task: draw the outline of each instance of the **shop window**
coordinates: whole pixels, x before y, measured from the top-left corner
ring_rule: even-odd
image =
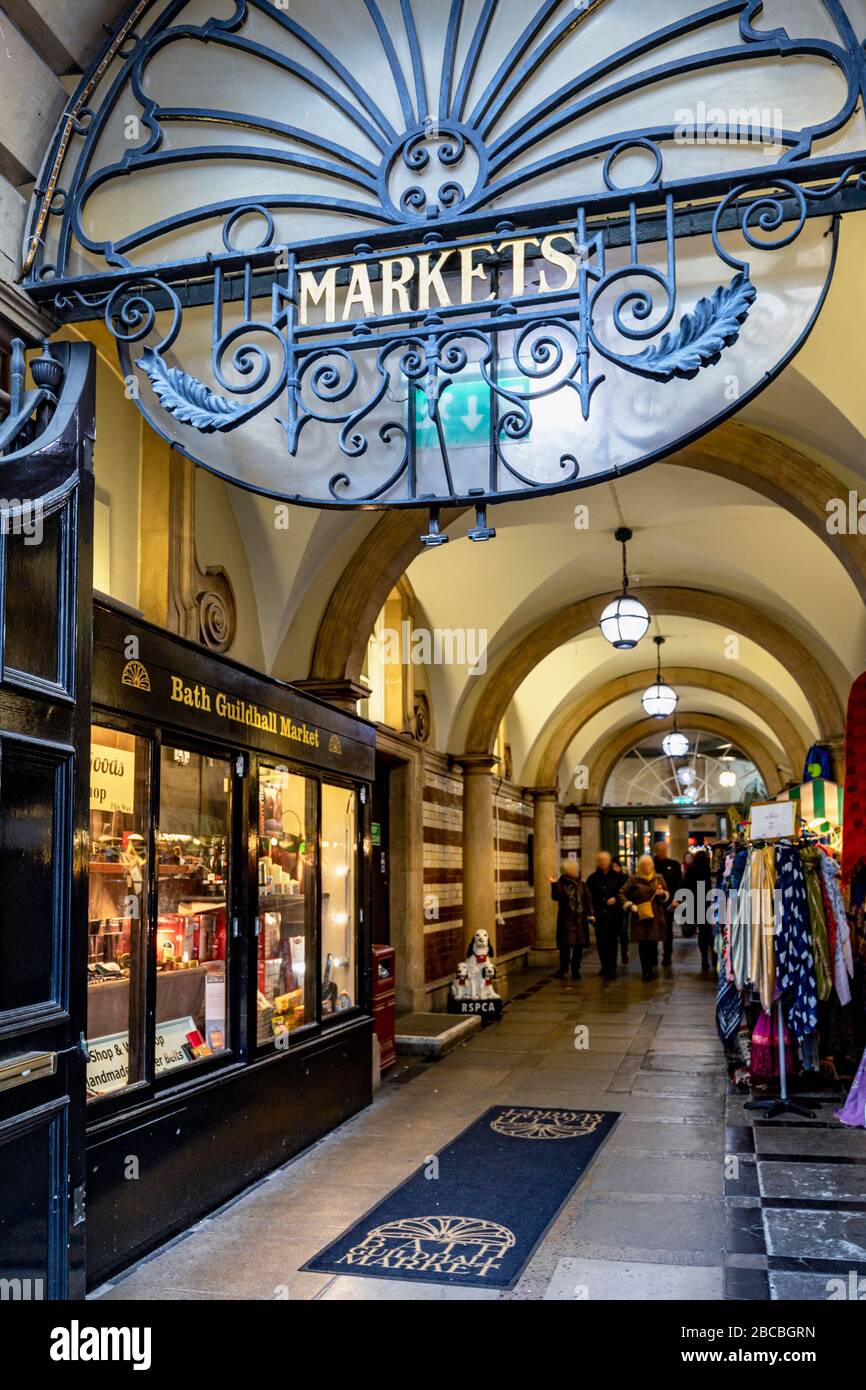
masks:
[[[322,783],[321,839],[322,937],[322,1012],[326,1016],[351,1007],[356,1003],[357,979],[356,960],[357,878],[357,822],[356,793],[351,789]]]
[[[156,1077],[224,1052],[228,1045],[228,954],[229,874],[232,770],[229,761],[204,756],[185,748],[161,747],[158,836],[158,916],[156,930]]]
[[[93,725],[91,735],[87,1028],[90,1057],[87,1070],[88,1099],[99,1098],[144,1079],[142,1008],[144,996],[147,867],[150,790],[150,741],[125,733]]]
[[[257,972],[257,1040],[260,1046],[315,1019],[315,783],[281,768],[262,764],[259,773],[258,838],[258,949]]]

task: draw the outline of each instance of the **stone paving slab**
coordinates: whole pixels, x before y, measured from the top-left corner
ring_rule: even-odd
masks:
[[[544,1294],[544,1301],[669,1300],[704,1301],[722,1299],[723,1273],[721,1269],[639,1262],[565,1258],[560,1260]]]

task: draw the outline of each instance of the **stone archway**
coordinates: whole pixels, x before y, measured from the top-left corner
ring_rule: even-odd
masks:
[[[758,644],[788,670],[803,692],[813,712],[821,739],[839,740],[845,723],[841,702],[821,664],[798,638],[758,607],[736,598],[699,589],[649,586],[641,589],[641,597],[654,617],[688,617],[718,625]],[[473,712],[465,744],[468,752],[491,752],[499,725],[521,683],[544,658],[567,642],[596,627],[604,607],[616,595],[608,593],[577,601],[548,616],[532,630],[521,633],[498,664],[477,680],[482,689]]]
[[[833,474],[780,439],[733,420],[654,467],[678,466],[729,479],[776,503],[798,519],[823,542],[843,566],[866,602],[866,538],[858,535],[831,536],[827,530],[827,503],[846,489]],[[357,682],[369,637],[382,605],[397,579],[421,552],[420,536],[427,526],[427,514],[413,509],[386,514],[361,544],[335,585],[319,626],[310,669],[310,680]],[[462,515],[462,508],[442,513],[443,531]]]
[[[725,673],[689,667],[666,668],[665,675],[675,688],[701,689],[720,693],[751,709],[767,725],[774,730],[787,757],[792,776],[798,776],[806,757],[807,747],[798,729],[777,703],[746,682]],[[655,678],[654,670],[649,669],[623,676],[607,683],[584,697],[575,705],[566,710],[554,726],[542,750],[534,782],[543,787],[556,783],[560,763],[569,745],[586,723],[616,700],[644,690]]]

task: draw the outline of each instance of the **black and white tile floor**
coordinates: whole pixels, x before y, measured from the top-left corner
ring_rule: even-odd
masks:
[[[726,1297],[739,1300],[823,1300],[866,1299],[866,1131],[842,1126],[833,1117],[841,1098],[797,1096],[816,1112],[814,1120],[785,1117],[773,1120],[752,1117],[741,1098],[729,1098],[726,1137]]]

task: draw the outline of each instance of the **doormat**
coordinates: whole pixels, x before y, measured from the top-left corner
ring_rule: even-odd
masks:
[[[310,1271],[503,1289],[512,1289],[532,1254],[618,1120],[619,1112],[494,1106],[487,1111],[301,1268]]]

